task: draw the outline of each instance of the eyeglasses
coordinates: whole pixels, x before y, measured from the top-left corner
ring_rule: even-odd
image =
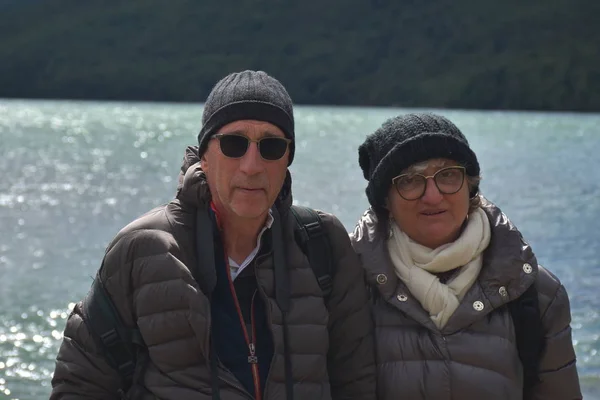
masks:
[[[419,174],[402,174],[392,179],[392,183],[395,187],[400,196],[406,200],[416,200],[422,197],[426,191],[427,179],[432,178],[438,190],[443,194],[453,194],[458,192],[462,187],[464,183],[465,171],[465,167],[459,166],[454,166],[441,169],[431,176],[426,176]]]
[[[284,156],[291,141],[290,139],[279,137],[264,137],[258,140],[254,140],[242,135],[236,134],[217,134],[212,137],[219,140],[221,152],[227,157],[232,158],[240,158],[245,155],[249,147],[250,143],[256,143],[258,147],[260,155],[264,160],[271,161],[279,160]]]

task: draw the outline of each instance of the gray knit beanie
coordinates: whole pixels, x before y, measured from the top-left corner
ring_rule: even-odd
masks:
[[[290,144],[288,166],[293,161],[295,146],[293,107],[292,101],[287,91],[279,81],[262,71],[253,71],[248,70],[230,74],[222,79],[214,86],[205,103],[202,120],[203,125],[198,136],[200,157],[205,152],[210,138],[223,126],[235,121],[247,119],[265,121],[273,124],[280,128],[286,137],[292,140]]]

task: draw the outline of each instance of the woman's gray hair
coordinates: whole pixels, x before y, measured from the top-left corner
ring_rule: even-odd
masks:
[[[470,198],[469,203],[469,209],[468,213],[471,213],[481,206],[481,198],[479,188],[479,184],[481,180],[481,175],[477,176],[467,176],[467,182],[469,189],[469,194],[473,188],[477,186],[477,191],[474,196]]]

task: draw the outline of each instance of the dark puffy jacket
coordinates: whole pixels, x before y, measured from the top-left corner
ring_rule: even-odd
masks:
[[[534,254],[519,232],[499,209],[485,201],[483,207],[490,221],[492,232],[491,241],[484,254],[483,266],[480,275],[444,328],[440,330],[435,326],[426,312],[395,273],[385,243],[387,236],[377,225],[377,217],[369,210],[363,215],[352,235],[353,244],[363,263],[370,284],[376,294],[373,309],[375,328],[378,380],[378,399],[443,400],[518,400],[522,398],[523,384],[522,367],[516,345],[513,321],[506,305],[509,301],[518,297],[533,283],[537,287],[543,326],[547,340],[547,348],[541,360],[541,381],[533,391],[533,399],[555,400],[572,400],[581,398],[574,350],[571,337],[569,300],[565,289],[554,275],[537,264]]]
[[[204,282],[197,282],[190,272],[197,262],[194,231],[197,211],[208,208],[210,197],[204,174],[200,168],[196,148],[187,148],[176,199],[146,214],[124,228],[108,247],[99,274],[125,323],[131,327],[137,325],[149,350],[150,359],[142,379],[148,393],[145,399],[194,400],[211,399],[211,372],[209,360],[210,304],[202,288]],[[326,307],[322,292],[306,257],[294,240],[295,221],[288,209],[292,202],[289,176],[276,205],[280,214],[289,270],[291,307],[287,314],[290,356],[292,366],[294,399],[375,399],[375,371],[372,329],[363,271],[349,241],[346,230],[333,215],[320,213],[332,246],[333,256],[337,263],[332,292]],[[118,399],[119,376],[106,362],[88,331],[82,311],[82,303],[78,303],[68,319],[52,382],[51,400],[90,399]],[[275,301],[273,259],[269,256],[256,258],[254,266],[257,281],[269,311],[274,344],[274,354],[264,394],[266,400],[286,399],[282,326],[282,314]],[[219,366],[220,399],[227,400],[252,398],[229,371]],[[200,265],[201,275],[215,275],[209,267]]]

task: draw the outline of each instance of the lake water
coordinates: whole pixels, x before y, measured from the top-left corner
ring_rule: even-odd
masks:
[[[55,358],[69,308],[87,292],[107,244],[121,227],[148,209],[172,199],[185,146],[195,144],[202,111],[202,104],[154,104],[0,100],[0,399],[48,399]],[[482,169],[482,192],[505,211],[531,244],[541,263],[559,276],[570,294],[573,320],[572,324],[581,382],[588,399],[600,399],[600,299],[596,294],[600,285],[600,114],[587,114],[445,111],[437,111],[449,117],[462,129],[479,158]],[[300,106],[296,108],[297,155],[291,168],[295,201],[337,214],[349,231],[367,206],[365,184],[357,159],[357,146],[387,118],[410,110],[386,108],[345,108]]]

